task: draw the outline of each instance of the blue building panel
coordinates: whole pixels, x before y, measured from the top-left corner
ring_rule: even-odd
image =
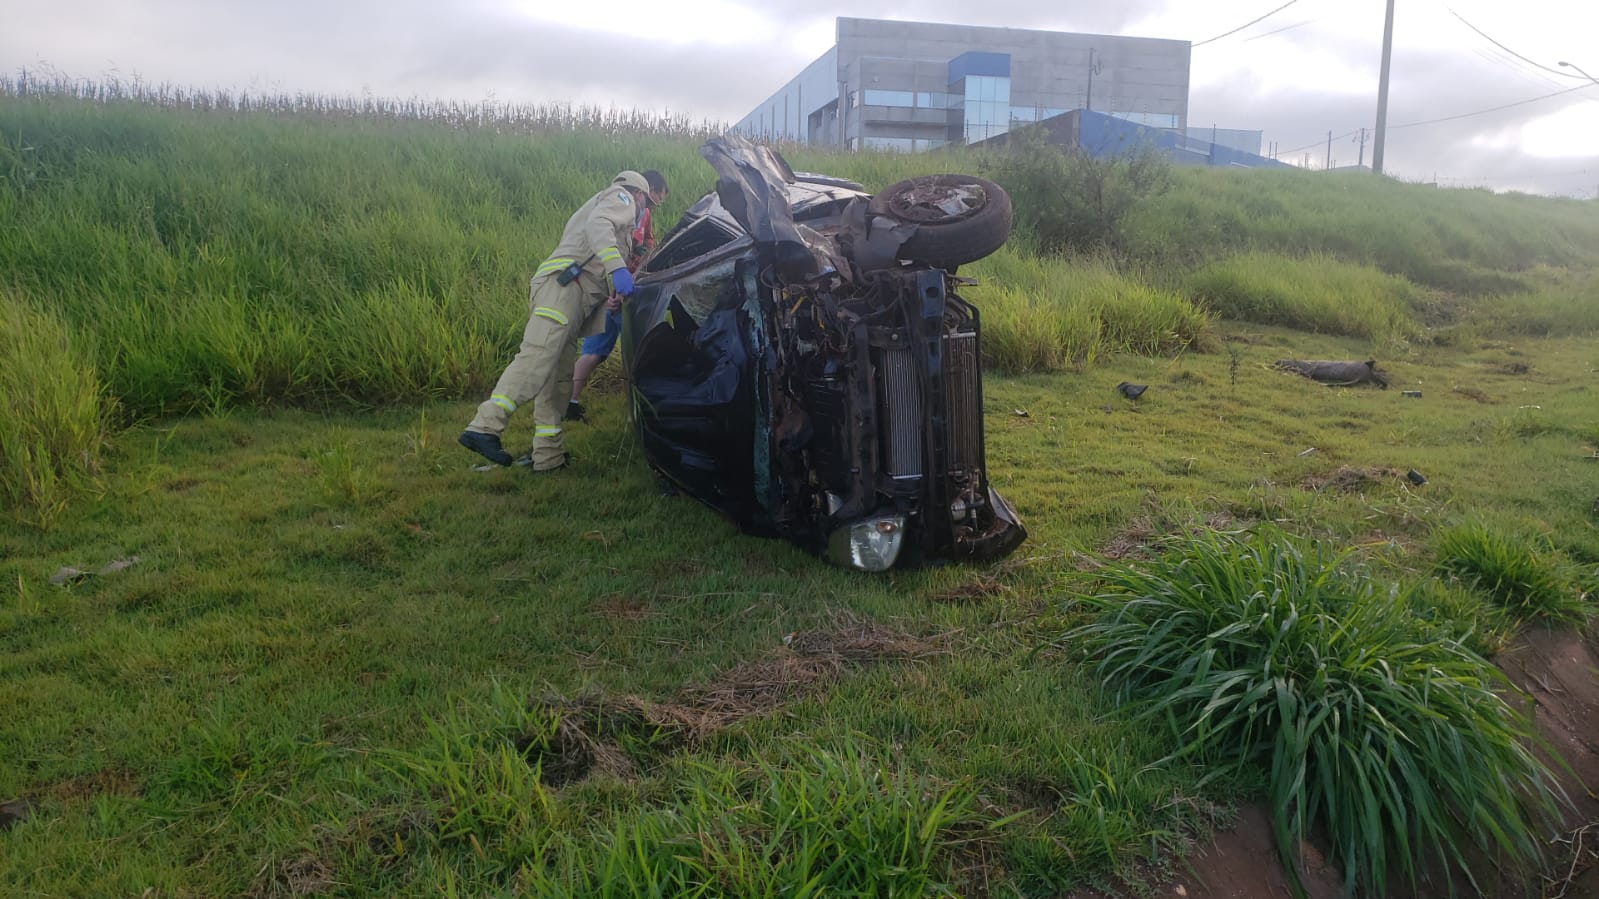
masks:
[[[1099,157],[1114,156],[1147,148],[1159,151],[1176,164],[1216,166],[1269,167],[1289,167],[1285,163],[1210,142],[1192,138],[1175,131],[1144,126],[1105,114],[1086,110],[1078,110],[1071,114],[1080,117],[1077,132],[1077,148],[1091,156]]]
[[[982,76],[1009,77],[1011,73],[1011,54],[982,51],[968,51],[950,60],[948,68],[948,84],[954,84],[970,76]]]

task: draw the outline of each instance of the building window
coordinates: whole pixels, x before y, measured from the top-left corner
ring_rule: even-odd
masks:
[[[948,105],[948,94],[941,92],[916,92],[916,104],[917,108],[945,109]]]
[[[864,91],[864,104],[874,106],[911,107],[915,106],[915,93],[908,91],[878,90],[868,89]]]
[[[1013,112],[1010,103],[1010,78],[1003,76],[989,76],[971,75],[951,85],[950,99],[951,107],[962,110],[958,122],[952,115],[952,125],[958,128],[959,137],[968,142],[979,141],[1005,133],[1009,128]]]

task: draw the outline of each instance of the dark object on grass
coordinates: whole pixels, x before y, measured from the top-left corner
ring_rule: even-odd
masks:
[[[1147,389],[1147,385],[1133,384],[1125,381],[1118,384],[1116,388],[1123,396],[1130,400],[1137,400]]]
[[[0,801],[0,831],[6,830],[19,823],[26,821],[31,816],[32,808],[29,802],[24,799]]]
[[[1406,475],[1407,479],[1414,485],[1419,486],[1426,484],[1428,480],[1420,473],[1414,469],[1410,469]]]
[[[1408,390],[1406,391],[1402,391],[1402,396],[1409,398],[1421,398],[1422,392],[1418,390]]]
[[[1330,386],[1353,386],[1373,382],[1385,390],[1389,386],[1384,373],[1377,370],[1375,361],[1320,361],[1280,360],[1275,363],[1277,368],[1294,372]]]

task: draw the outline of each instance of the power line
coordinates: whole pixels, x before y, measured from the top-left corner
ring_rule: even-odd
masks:
[[[1540,101],[1586,89],[1595,86],[1591,84],[1584,84],[1551,93],[1485,109],[1427,120],[1389,126],[1390,129],[1410,128],[1456,120],[1499,111]],[[1319,139],[1305,145],[1278,152],[1279,157],[1324,145],[1328,140]],[[1361,129],[1357,128],[1331,138],[1335,141],[1358,134]]]
[[[1389,126],[1392,129],[1409,128],[1446,122],[1486,114],[1528,104],[1590,88],[1595,85],[1589,84],[1584,84],[1547,94],[1472,112],[1464,113],[1422,121]]]
[[[1249,42],[1301,27],[1319,21],[1319,19],[1311,19],[1303,21],[1244,39],[1242,42]]]
[[[1505,54],[1486,47],[1471,47],[1471,53],[1484,60],[1491,62],[1516,75],[1519,79],[1542,86],[1546,85],[1558,87],[1563,85],[1550,78],[1517,64]]]
[[[1238,27],[1217,36],[1192,44],[1193,49],[1219,40],[1246,29],[1295,4],[1299,0],[1288,0],[1288,2]]]
[[[1327,139],[1319,139],[1306,145],[1286,150],[1282,150],[1278,151],[1278,157],[1313,148],[1323,146],[1328,142]],[[1336,136],[1330,139],[1335,141],[1356,135],[1363,129],[1357,128],[1343,134]]]
[[[1539,63],[1526,57],[1506,46],[1483,31],[1466,19],[1453,9],[1446,7],[1448,11],[1474,32],[1510,55],[1539,69],[1566,78],[1578,78],[1579,76],[1557,70]]]

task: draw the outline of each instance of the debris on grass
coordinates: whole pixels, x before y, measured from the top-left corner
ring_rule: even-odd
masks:
[[[4,831],[29,819],[32,814],[32,806],[27,800],[22,799],[0,801],[0,831]]]
[[[49,583],[54,586],[63,586],[79,582],[93,576],[104,576],[125,570],[140,562],[140,558],[136,556],[131,556],[127,558],[115,560],[96,570],[91,571],[65,565],[49,578]]]
[[[1383,371],[1378,370],[1375,360],[1359,361],[1329,361],[1323,360],[1311,361],[1284,359],[1276,362],[1274,367],[1296,373],[1329,386],[1354,386],[1364,384],[1375,384],[1386,390],[1389,384]]]

